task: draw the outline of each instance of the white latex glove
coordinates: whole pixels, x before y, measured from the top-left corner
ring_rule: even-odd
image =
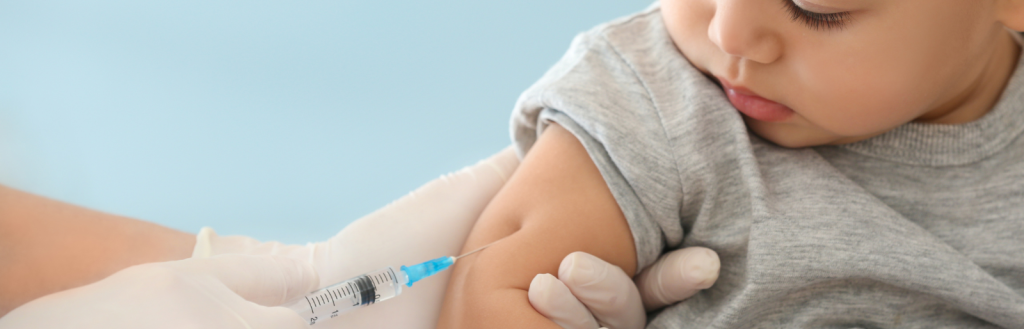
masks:
[[[700,247],[691,247],[674,251],[663,256],[652,266],[642,271],[636,278],[636,284],[617,266],[608,263],[595,256],[582,252],[576,252],[565,257],[559,267],[558,278],[548,274],[538,274],[531,283],[528,295],[530,301],[536,310],[566,329],[593,329],[601,326],[614,329],[642,329],[646,323],[646,311],[654,310],[690,297],[700,290],[710,287],[717,280],[721,262],[714,251]]]
[[[0,328],[194,328],[308,328],[304,320],[291,310],[281,307],[270,307],[298,297],[318,285],[316,272],[307,264],[283,257],[236,255],[226,255],[205,259],[192,259],[170,262],[144,264],[125,269],[95,283],[45,296],[21,306],[0,319]]]
[[[251,238],[239,236],[218,236],[206,227],[199,234],[193,257],[235,253],[263,255],[282,255],[313,264],[320,276],[320,286],[324,287],[361,274],[388,266],[412,265],[442,256],[453,256],[459,253],[472,227],[483,210],[518,165],[520,161],[510,147],[476,164],[430,182],[398,200],[352,223],[327,241],[300,246],[269,242],[263,243]],[[329,321],[318,322],[316,328],[432,328],[436,325],[445,291],[450,277],[450,271],[444,271],[403,290],[402,295],[386,302],[344,314]]]

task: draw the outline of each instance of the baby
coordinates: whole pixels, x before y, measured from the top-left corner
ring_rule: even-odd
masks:
[[[538,82],[521,96],[512,118],[512,133],[523,163],[483,213],[465,246],[465,251],[505,238],[476,256],[456,263],[439,326],[443,328],[558,328],[530,307],[526,290],[537,273],[556,273],[563,256],[582,250],[618,266],[631,275],[653,263],[664,251],[702,245],[718,252],[722,269],[716,286],[650,316],[649,328],[936,327],[1024,328],[1024,74],[1019,31],[1024,30],[1024,0],[664,0],[642,12],[595,28],[577,37],[567,54]]]

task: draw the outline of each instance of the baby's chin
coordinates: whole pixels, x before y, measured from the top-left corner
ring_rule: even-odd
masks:
[[[817,127],[807,126],[795,123],[785,122],[766,122],[754,120],[744,116],[744,120],[749,129],[756,135],[761,138],[772,142],[780,146],[788,148],[800,148],[827,145],[837,145],[850,143],[869,138],[871,136],[857,137],[840,136]]]

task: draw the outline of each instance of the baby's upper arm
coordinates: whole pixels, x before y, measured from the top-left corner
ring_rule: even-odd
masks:
[[[631,232],[624,216],[597,168],[582,145],[571,132],[553,123],[537,141],[507,183],[486,208],[471,233],[463,250],[467,251],[500,239],[504,240],[475,255],[461,259],[455,264],[438,327],[447,328],[557,327],[530,307],[527,295],[529,285],[534,276],[541,273],[556,273],[561,260],[572,251],[585,251],[620,267],[630,276],[636,272],[636,254]]]

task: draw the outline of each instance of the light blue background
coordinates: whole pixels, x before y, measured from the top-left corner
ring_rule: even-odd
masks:
[[[210,225],[223,234],[245,234],[259,239],[299,243],[326,239],[352,221],[442,174],[473,163],[509,145],[508,118],[516,97],[560,57],[575,34],[607,20],[643,9],[651,0],[350,1],[344,0],[270,1],[0,0],[0,183],[80,205],[155,222],[192,233]]]

